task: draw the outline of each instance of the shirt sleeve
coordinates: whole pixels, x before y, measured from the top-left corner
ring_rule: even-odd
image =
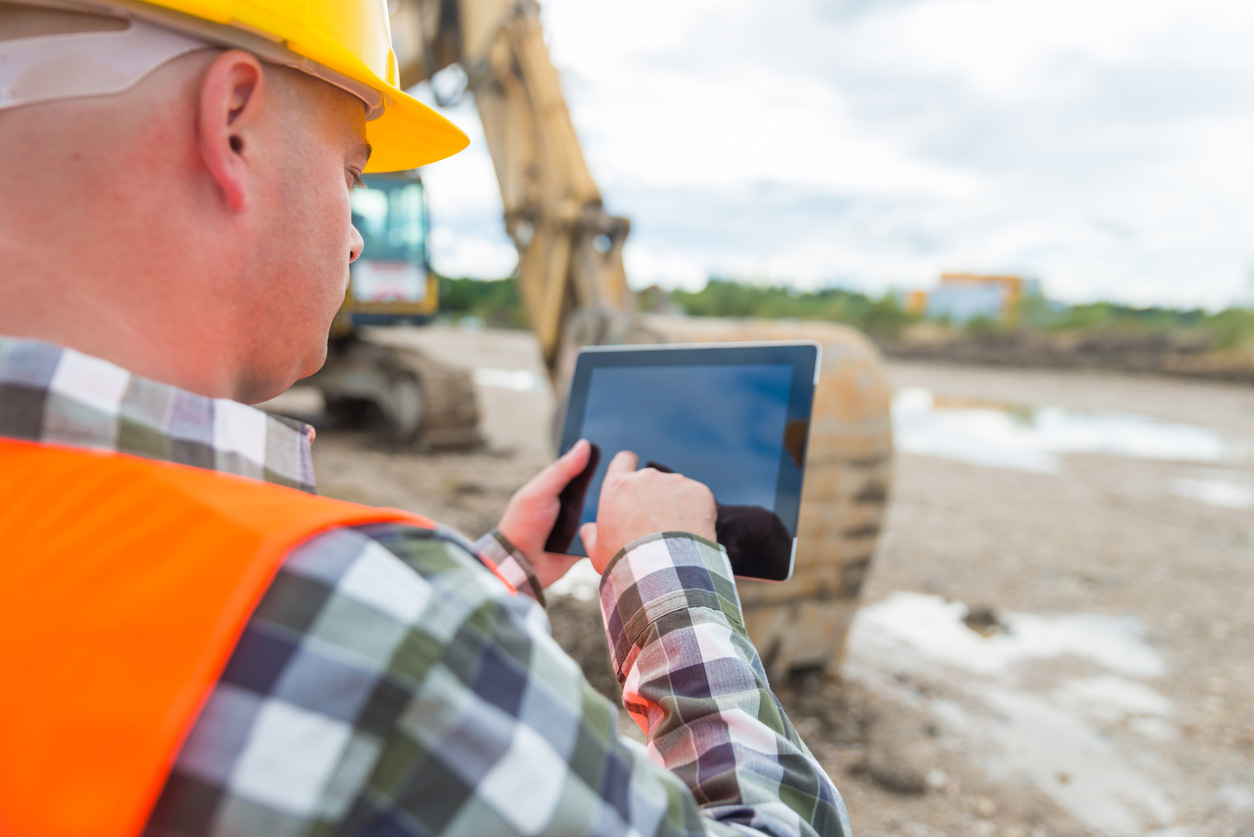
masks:
[[[761,662],[743,624],[740,604],[727,554],[718,544],[686,533],[662,533],[633,542],[611,560],[601,583],[601,604],[614,667],[623,689],[623,705],[647,736],[649,757],[681,778],[708,817],[766,834],[850,834],[847,812],[837,790],[798,735],[769,685]]]
[[[546,605],[544,593],[534,569],[527,558],[498,529],[494,529],[474,543],[474,550],[481,559],[485,559],[496,566],[501,575],[521,593],[538,602],[542,607]]]
[[[390,524],[327,532],[292,553],[272,584],[177,759],[146,834],[302,833],[306,834],[475,835],[846,835],[848,823],[838,793],[794,732],[770,690],[741,623],[726,558],[716,546],[689,536],[669,535],[638,542],[616,559],[602,587],[615,663],[625,684],[628,704],[650,735],[647,748],[619,735],[616,707],[591,688],[578,666],[549,636],[545,611],[529,598],[511,594],[463,545],[440,534]]]

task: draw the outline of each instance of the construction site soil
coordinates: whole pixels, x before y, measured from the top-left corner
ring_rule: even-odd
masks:
[[[1254,424],[1254,386],[1077,371],[1009,369],[895,361],[887,365],[898,394],[893,408],[898,450],[888,518],[840,667],[804,682],[773,684],[805,740],[841,789],[858,835],[1018,835],[1254,835]],[[387,445],[368,433],[322,426],[314,449],[320,490],[327,495],[414,510],[476,537],[494,524],[511,493],[550,460],[553,403],[533,339],[527,333],[429,328],[381,332],[379,338],[423,347],[446,361],[474,369],[487,445],[469,453],[414,453]],[[554,633],[603,692],[615,694],[589,582],[568,584],[549,606]],[[317,411],[316,396],[295,390],[281,401],[285,410]]]
[[[888,356],[904,360],[1012,367],[1116,371],[1254,384],[1254,345],[1248,343],[1228,349],[1215,347],[1213,338],[1203,335],[1153,333],[1149,334],[1106,332],[1053,335],[1025,330],[982,334],[957,334],[928,322],[911,327],[900,337],[880,339],[879,346]]]

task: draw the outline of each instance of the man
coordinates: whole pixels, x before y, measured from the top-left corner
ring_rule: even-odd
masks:
[[[361,172],[426,165],[465,146],[461,133],[396,88],[383,0],[161,0],[0,0],[0,545],[0,834],[847,834],[841,798],[785,718],[744,629],[726,556],[714,541],[714,502],[704,486],[617,455],[605,480],[597,522],[583,533],[597,571],[610,648],[627,707],[650,739],[646,749],[619,737],[614,712],[548,635],[541,589],[569,569],[569,559],[542,551],[561,489],[588,460],[582,443],[518,491],[495,532],[474,547],[414,516],[314,497],[307,429],[244,406],[273,396],[323,363],[327,330],[363,241],[351,225],[348,195]]]

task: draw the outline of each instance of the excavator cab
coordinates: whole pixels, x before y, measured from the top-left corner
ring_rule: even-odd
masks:
[[[470,448],[480,444],[477,401],[470,372],[447,365],[425,353],[398,329],[389,333],[388,327],[426,324],[438,313],[439,280],[430,268],[427,246],[429,223],[424,185],[416,172],[364,176],[365,187],[352,190],[352,221],[365,240],[362,255],[351,265],[349,289],[330,330],[327,360],[321,370],[301,383],[321,390],[326,411],[339,426],[375,426],[403,445],[419,448]]]
[[[438,311],[439,280],[430,269],[427,242],[430,227],[424,186],[418,172],[363,176],[364,188],[354,189],[351,196],[353,223],[362,236],[365,244],[361,257],[350,267],[351,282],[343,305],[334,322],[331,333],[333,338],[345,336],[356,327],[427,323]]]

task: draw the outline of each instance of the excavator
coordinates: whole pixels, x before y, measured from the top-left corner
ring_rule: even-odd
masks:
[[[468,371],[445,363],[415,348],[385,344],[367,336],[366,327],[427,323],[438,311],[439,282],[429,263],[427,244],[429,221],[424,185],[418,172],[365,176],[365,187],[352,193],[352,220],[365,242],[361,257],[352,265],[347,295],[331,326],[326,364],[301,384],[321,390],[326,411],[337,424],[352,426],[380,426],[394,442],[419,450],[473,448],[482,442],[473,379]]]
[[[708,320],[638,314],[622,258],[630,221],[608,213],[584,157],[543,35],[539,4],[533,0],[393,0],[391,25],[402,85],[407,88],[440,76],[432,87],[441,106],[463,95],[473,96],[500,187],[506,230],[518,249],[517,283],[558,399],[565,395],[578,349],[584,345],[729,342],[808,338],[822,343],[823,359],[810,430],[794,577],[783,584],[742,582],[739,587],[748,629],[772,679],[820,673],[838,664],[880,529],[891,481],[890,387],[876,349],[862,333],[835,323]],[[474,441],[473,387],[467,374],[425,357],[374,343],[361,336],[360,325],[423,319],[435,310],[436,294],[425,259],[425,235],[396,231],[406,223],[425,232],[425,218],[415,227],[422,182],[411,174],[374,182],[354,206],[367,245],[333,335],[328,366],[311,383],[322,388],[330,411],[350,412],[373,400],[398,436],[426,446]]]

